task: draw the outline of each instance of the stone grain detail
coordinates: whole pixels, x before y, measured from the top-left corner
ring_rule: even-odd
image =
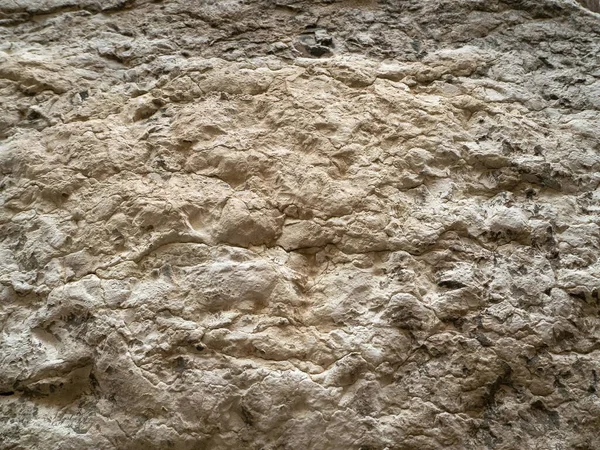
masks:
[[[245,0],[0,0],[0,450],[142,450],[308,449],[323,450],[600,449],[600,406],[600,17],[596,3],[570,0]]]

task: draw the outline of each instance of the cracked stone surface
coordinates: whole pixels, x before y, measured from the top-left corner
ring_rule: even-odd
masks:
[[[1,0],[0,11],[0,449],[31,450],[361,449],[366,450],[508,449],[600,450],[600,189],[600,18],[597,1],[561,0],[223,0]]]

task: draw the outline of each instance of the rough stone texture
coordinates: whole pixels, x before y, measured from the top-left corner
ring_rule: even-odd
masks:
[[[0,239],[0,449],[398,449],[585,449],[600,450],[600,299],[600,17],[570,0],[371,0],[360,1],[232,0],[1,0],[0,5]]]
[[[600,0],[577,0],[580,4],[594,12],[600,12]]]

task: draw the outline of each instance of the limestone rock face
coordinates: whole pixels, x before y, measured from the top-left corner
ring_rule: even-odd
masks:
[[[0,12],[0,448],[31,450],[417,449],[600,450],[600,16],[570,0],[2,0]]]

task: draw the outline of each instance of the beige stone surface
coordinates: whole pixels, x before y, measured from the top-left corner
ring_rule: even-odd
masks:
[[[600,448],[600,259],[600,17],[572,0],[321,0],[157,0],[0,0],[0,449],[46,450],[355,449],[367,450],[508,449],[596,450]]]

